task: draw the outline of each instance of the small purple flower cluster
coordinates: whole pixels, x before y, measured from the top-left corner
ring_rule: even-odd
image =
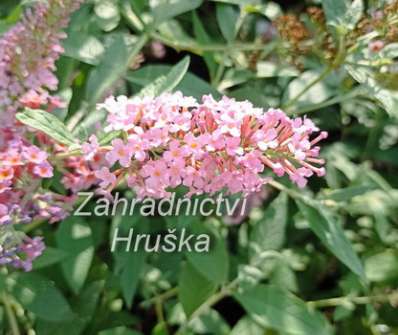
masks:
[[[34,259],[41,255],[45,248],[44,244],[41,237],[30,238],[26,236],[19,239],[17,234],[13,232],[7,236],[7,233],[3,231],[5,229],[0,226],[0,233],[2,237],[0,247],[0,265],[10,265],[18,269],[22,269],[29,272],[32,268],[32,263]]]

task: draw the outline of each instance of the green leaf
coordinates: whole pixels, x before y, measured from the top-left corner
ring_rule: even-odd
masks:
[[[193,319],[190,323],[190,329],[196,334],[207,334],[226,335],[230,335],[231,330],[228,324],[217,311],[213,309],[209,309],[208,311],[202,314],[197,318]]]
[[[70,133],[62,122],[57,118],[48,112],[41,110],[35,110],[27,108],[24,112],[18,113],[16,116],[17,120],[28,126],[41,131],[55,140],[63,144],[70,146],[77,143],[74,136]]]
[[[261,284],[240,293],[235,294],[235,298],[241,303],[251,318],[264,327],[274,329],[284,334],[301,335],[315,334],[320,335],[329,335],[333,334],[331,327],[321,313],[310,309],[306,306],[305,302],[295,296],[276,287],[263,285]]]
[[[375,186],[369,185],[360,185],[358,186],[351,186],[346,188],[338,189],[331,190],[331,191],[326,193],[322,198],[325,199],[330,199],[339,202],[349,201],[353,199],[354,197],[365,194],[370,191],[375,190]]]
[[[391,117],[398,118],[398,92],[394,90],[388,88],[381,85],[382,83],[376,80],[374,73],[362,67],[356,67],[349,65],[345,65],[346,68],[351,76],[357,81],[363,85],[367,90],[368,96],[376,100],[386,111]],[[385,79],[381,81],[385,84],[389,81]],[[396,80],[393,80],[394,84],[396,83]]]
[[[72,31],[68,36],[68,37],[63,44],[65,51],[64,55],[88,64],[94,65],[98,64],[104,51],[104,47],[102,43],[95,37],[81,32]]]
[[[58,263],[66,258],[67,254],[62,250],[50,247],[46,247],[46,248],[41,256],[36,259],[33,263],[33,269],[35,270],[49,266]]]
[[[219,98],[221,95],[216,89],[211,86],[204,80],[189,72],[188,71],[181,81],[176,87],[175,90],[179,90],[186,95],[193,96],[199,100],[203,95],[208,94],[212,94],[215,98]],[[148,85],[161,75],[165,75],[170,72],[172,66],[162,65],[148,65],[150,66],[145,66],[133,72],[129,72],[125,78],[130,82],[136,84],[142,87]]]
[[[41,320],[37,323],[36,328],[37,333],[43,335],[78,335],[82,333],[92,319],[98,306],[99,299],[101,296],[102,291],[104,287],[104,281],[95,281],[89,285],[77,296],[72,299],[72,307],[75,317],[70,320],[59,322],[53,322]]]
[[[191,57],[187,56],[175,65],[171,69],[167,75],[163,75],[159,77],[152,83],[144,87],[138,94],[140,96],[153,96],[151,97],[157,96],[165,92],[171,92],[181,81],[184,77],[188,69],[190,62],[190,58]]]
[[[66,258],[61,265],[64,276],[69,286],[75,294],[78,294],[84,284],[90,268],[94,253],[92,234],[91,230],[88,224],[84,221],[75,217],[70,217],[61,223],[55,235],[58,248],[68,254]]]
[[[34,314],[39,318],[49,321],[61,321],[73,318],[73,314],[71,309],[65,298],[54,284],[54,283],[46,278],[35,273],[21,273],[16,276],[7,278],[10,285],[10,290],[13,295],[25,308]]]
[[[195,10],[192,15],[193,28],[195,36],[198,42],[199,42],[204,45],[213,43],[212,42],[212,41],[196,12]],[[209,70],[210,76],[212,78],[214,77],[217,69],[217,63],[216,63],[214,58],[214,54],[210,52],[204,52],[202,56],[206,63]]]
[[[138,335],[142,334],[138,332],[127,328],[125,327],[116,327],[118,328],[114,328],[105,330],[99,332],[98,335]]]
[[[169,335],[167,323],[165,322],[160,322],[152,329],[151,334],[152,335]]]
[[[147,37],[144,34],[137,39],[132,48],[125,35],[117,34],[110,46],[106,49],[100,62],[97,67],[92,70],[87,81],[86,92],[86,98],[91,105],[95,104],[98,100],[102,98],[107,89],[109,89],[124,73],[128,67],[140,51],[147,41]]]
[[[310,227],[327,248],[341,261],[365,282],[366,280],[362,264],[354,250],[352,245],[345,235],[344,231],[339,222],[334,219],[330,212],[319,204],[313,203],[309,201],[304,202],[300,200],[295,200],[302,214],[304,215],[308,222]]]
[[[115,262],[114,273],[119,279],[119,284],[121,288],[124,300],[129,307],[131,307],[141,276],[145,267],[145,262],[147,254],[145,251],[140,249],[132,251],[126,251],[126,246],[123,242],[117,245],[118,248],[113,253]],[[135,233],[143,232],[148,233],[150,222],[147,218],[140,216],[137,212],[136,215],[130,216],[126,216],[118,215],[114,217],[110,237],[111,242],[115,238],[116,228],[118,229],[118,236],[129,236],[130,229],[133,229]]]
[[[362,15],[364,7],[363,0],[354,0],[352,3],[348,0],[322,0],[322,4],[326,15],[327,21],[330,26],[336,27],[340,29],[346,29],[353,30],[360,19]]]
[[[114,0],[99,0],[95,2],[94,11],[97,18],[97,22],[104,31],[108,32],[112,30],[118,26],[120,19],[120,14],[118,5],[118,1]]]
[[[363,0],[354,0],[350,5],[345,17],[345,22],[350,29],[354,29],[356,25],[360,20],[363,14],[364,10],[364,4]]]
[[[247,316],[244,316],[243,318],[239,320],[237,324],[235,325],[230,334],[231,335],[243,335],[241,334],[248,335],[264,335],[264,328],[257,324],[254,320]]]
[[[257,70],[256,75],[258,78],[281,77],[295,77],[299,75],[299,71],[295,68],[291,66],[284,64],[275,64],[274,62],[266,61],[261,61],[257,63],[256,70]]]
[[[285,234],[287,222],[288,206],[288,196],[284,193],[280,193],[280,195],[272,202],[264,213],[263,218],[258,222],[256,224],[250,235],[252,258],[264,251],[269,250],[277,250],[281,248],[285,240]]]
[[[227,280],[228,276],[229,266],[229,259],[227,250],[223,238],[214,236],[211,240],[211,246],[209,252],[203,253],[193,252],[187,253],[187,258],[191,265],[208,280],[215,285],[219,285],[223,283]],[[201,233],[204,233],[203,229]]]
[[[314,104],[321,103],[327,100],[332,94],[330,89],[326,85],[325,81],[321,81],[314,85],[300,97],[296,103],[296,107],[304,106],[308,106],[308,104]],[[285,92],[284,91],[283,101],[286,103],[292,99],[308,85],[308,83],[312,82],[317,79],[320,75],[318,71],[305,71],[301,75],[290,82]]]
[[[398,254],[397,250],[387,249],[386,250],[368,257],[365,261],[365,267],[366,275],[369,280],[373,282],[381,282],[391,280],[391,282],[398,280]]]
[[[223,3],[235,5],[247,5],[251,4],[257,0],[210,0],[212,1],[220,3]]]
[[[183,26],[180,21],[174,20],[170,20],[162,23],[158,28],[160,34],[165,41],[169,41],[172,45],[176,45],[177,50],[180,43],[185,47],[189,49],[195,50],[197,43],[194,38],[191,37],[185,30]]]
[[[123,297],[129,309],[132,305],[134,296],[143,270],[145,265],[145,260],[146,256],[144,251],[139,251],[130,253],[128,252],[122,251],[115,254],[115,257],[117,261],[117,267],[121,270],[117,272],[119,272],[120,284],[122,291]]]
[[[295,293],[298,289],[297,279],[295,273],[286,259],[276,259],[270,275],[270,283],[276,285],[280,288],[282,288]]]
[[[193,10],[197,8],[202,4],[203,0],[168,0],[153,8],[152,12],[153,12],[155,23],[156,24],[172,19],[174,17],[186,12]]]
[[[185,313],[188,317],[214,293],[216,289],[216,286],[198,271],[188,262],[184,264],[184,265],[180,274],[178,289],[179,300],[183,307]]]
[[[105,134],[104,136],[100,137],[98,141],[101,146],[104,146],[110,143],[113,139],[121,137],[122,133],[122,131],[120,130],[116,130]]]
[[[227,4],[221,3],[217,3],[216,8],[216,13],[218,24],[223,35],[228,42],[232,42],[235,38],[237,31],[237,24],[239,16],[239,11],[237,11],[235,7]]]

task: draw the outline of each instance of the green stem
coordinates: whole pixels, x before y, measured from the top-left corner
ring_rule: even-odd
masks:
[[[61,159],[68,158],[73,156],[77,156],[82,154],[82,150],[81,149],[78,149],[74,150],[62,153],[56,154],[56,158]]]
[[[274,180],[272,180],[267,183],[278,190],[286,193],[293,198],[298,199],[302,199],[303,197],[303,195],[298,192],[291,189],[290,189],[284,185]]]
[[[163,302],[177,295],[178,293],[178,287],[175,287],[161,294],[147,300],[141,302],[140,305],[140,306],[144,307],[152,304],[155,303],[160,300],[162,302]]]
[[[211,296],[200,306],[193,313],[181,326],[175,335],[183,335],[185,332],[191,321],[197,318],[210,309],[210,308],[223,299],[231,295],[237,287],[239,283],[239,278],[236,278],[224,287],[217,293]]]
[[[332,105],[346,101],[356,97],[362,94],[361,90],[356,90],[354,91],[349,93],[342,96],[338,96],[328,100],[321,103],[314,104],[300,108],[297,112],[293,113],[297,115],[303,114],[321,109]]]
[[[298,100],[314,86],[320,82],[324,79],[332,72],[333,68],[332,66],[327,66],[324,71],[322,71],[318,77],[313,80],[301,91],[295,96],[286,103],[282,108],[287,109],[294,105]]]
[[[39,220],[32,222],[32,223],[25,226],[24,225],[23,231],[24,233],[28,233],[34,230],[40,226],[44,223],[48,221],[45,220]]]
[[[145,28],[145,24],[141,18],[140,15],[137,15],[132,8],[130,3],[129,0],[123,0],[121,4],[122,10],[121,12],[127,23],[130,27],[139,32],[142,32]]]
[[[318,77],[313,80],[301,91],[284,105],[283,108],[287,109],[294,105],[298,100],[314,86],[326,78],[332,71],[340,66],[344,60],[346,55],[345,44],[345,37],[341,35],[339,42],[339,49],[337,53],[336,57],[333,62],[329,65],[320,73]]]
[[[358,305],[364,305],[374,303],[386,303],[398,297],[398,291],[388,294],[382,294],[369,296],[355,297],[348,297],[350,296],[317,300],[315,301],[311,301],[307,302],[308,305],[315,308],[323,308],[340,306],[345,304],[350,303]]]
[[[158,321],[158,323],[165,324],[166,324],[163,311],[162,302],[160,299],[157,299],[155,305],[155,309]]]
[[[10,299],[7,293],[3,292],[2,296],[1,296],[3,304],[4,305],[8,320],[11,332],[12,335],[19,335],[21,334],[19,330],[18,323],[12,307],[9,300]]]
[[[232,50],[247,51],[262,50],[266,47],[264,44],[246,43],[233,43],[228,45],[224,44],[214,44],[202,45],[196,42],[188,43],[177,41],[170,40],[162,35],[155,32],[150,33],[152,38],[157,40],[168,46],[178,50],[182,50],[191,52],[200,55],[204,52],[228,52]]]

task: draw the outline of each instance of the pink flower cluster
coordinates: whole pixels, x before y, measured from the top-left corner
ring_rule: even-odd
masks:
[[[30,223],[34,220],[48,220],[52,222],[60,221],[66,217],[71,209],[73,198],[56,194],[41,188],[41,180],[53,177],[53,169],[48,160],[48,153],[31,144],[19,135],[0,128],[0,240],[4,239],[0,245],[0,264],[10,264],[15,267],[30,270],[33,259],[40,255],[45,246],[40,238],[31,239],[13,228],[15,224],[25,224]]]
[[[58,221],[64,218],[68,212],[64,209],[66,198],[48,192],[40,191],[41,180],[53,177],[53,168],[48,161],[48,154],[36,146],[29,143],[20,136],[10,133],[7,136],[4,131],[0,131],[3,139],[7,139],[5,146],[0,147],[0,225],[16,223],[28,223],[35,219],[49,219],[51,223]]]
[[[55,68],[55,62],[63,51],[59,41],[67,36],[60,30],[67,25],[69,16],[80,4],[83,0],[51,0],[44,2],[40,2],[25,13],[23,19],[5,34],[0,41],[0,109],[4,111],[0,115],[1,126],[11,126],[14,122],[14,112],[23,105],[37,108],[41,105],[58,105],[59,101],[51,97],[46,90],[56,90],[58,82],[53,72]]]
[[[46,106],[48,110],[64,106],[59,99],[51,96],[47,91],[57,89],[57,79],[53,73],[55,69],[55,62],[63,51],[59,41],[67,36],[61,31],[67,24],[69,16],[80,4],[83,0],[49,0],[37,4],[25,13],[21,21],[3,35],[0,41],[0,243],[0,265],[9,264],[15,267],[30,270],[32,266],[32,261],[42,253],[44,246],[42,239],[37,237],[32,239],[14,228],[14,224],[28,223],[35,219],[48,219],[53,222],[63,219],[67,214],[72,199],[46,191],[41,188],[41,179],[51,178],[54,170],[48,161],[47,153],[25,139],[25,127],[19,127],[15,119],[15,112],[23,106],[34,108]],[[38,140],[46,138],[38,134]]]
[[[261,186],[269,180],[262,175],[269,169],[280,177],[286,174],[300,187],[305,187],[308,178],[315,174],[322,177],[325,173],[324,161],[320,159],[318,142],[327,136],[326,131],[313,136],[318,130],[310,119],[303,118],[290,119],[282,110],[272,109],[265,111],[246,101],[240,102],[225,97],[218,101],[209,96],[204,96],[201,103],[190,97],[185,97],[179,92],[174,94],[164,94],[155,98],[146,97],[129,99],[125,97],[109,98],[98,108],[105,108],[109,113],[107,120],[106,131],[122,131],[123,137],[114,139],[110,147],[101,147],[94,135],[82,147],[84,160],[88,162],[100,161],[101,165],[93,166],[89,173],[91,180],[93,173],[101,189],[109,191],[125,178],[129,186],[135,190],[139,198],[148,197],[160,198],[170,196],[170,190],[182,185],[188,188],[188,195],[226,191],[230,193],[242,192],[246,194],[259,191]]]

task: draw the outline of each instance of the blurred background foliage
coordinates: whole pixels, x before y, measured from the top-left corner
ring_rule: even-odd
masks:
[[[0,334],[11,334],[7,317],[11,311],[22,334],[251,334],[398,334],[398,225],[398,121],[397,65],[398,49],[398,3],[378,0],[361,1],[329,0],[318,1],[203,0],[94,0],[86,2],[73,16],[64,45],[65,53],[58,62],[59,95],[68,102],[68,108],[55,113],[83,140],[104,116],[94,110],[94,105],[108,95],[157,94],[174,89],[199,98],[204,94],[224,95],[250,101],[261,108],[281,107],[290,115],[309,115],[319,127],[329,132],[329,137],[323,144],[322,155],[327,161],[326,179],[313,179],[306,190],[298,191],[288,182],[272,183],[250,199],[251,209],[245,216],[229,218],[171,217],[113,217],[70,218],[57,225],[30,226],[28,231],[43,235],[49,248],[35,263],[32,273],[1,272],[0,287],[8,295],[0,309]],[[153,254],[117,252],[112,255],[109,245],[113,230],[134,227],[137,231],[156,232],[183,226],[193,231],[209,231],[216,242],[209,254],[159,253]],[[0,33],[4,33],[34,1],[2,0],[0,4]]]

